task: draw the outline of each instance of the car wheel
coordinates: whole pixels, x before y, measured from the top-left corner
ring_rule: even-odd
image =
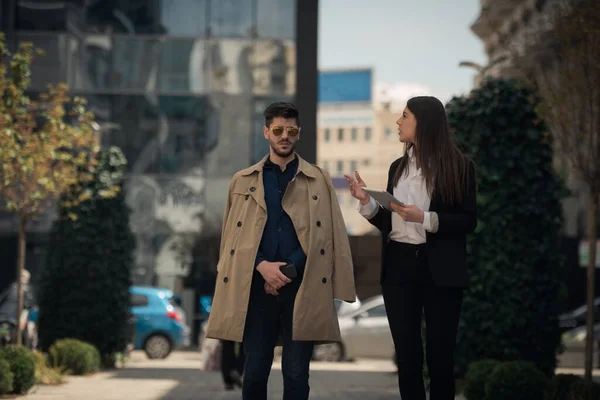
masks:
[[[149,337],[146,341],[144,345],[144,350],[148,358],[153,359],[163,359],[167,358],[170,353],[172,348],[170,340],[166,336],[157,334]]]
[[[344,352],[342,344],[338,342],[334,343],[330,343],[315,346],[313,354],[313,360],[317,361],[321,361],[338,362],[343,361],[344,357]]]

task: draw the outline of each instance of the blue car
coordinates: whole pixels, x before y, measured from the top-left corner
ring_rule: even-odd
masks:
[[[131,300],[131,307],[130,311],[133,317],[135,327],[134,348],[138,350],[143,349],[149,359],[164,359],[175,349],[183,345],[186,333],[183,310],[175,304],[173,291],[154,287],[132,286],[130,290]]]

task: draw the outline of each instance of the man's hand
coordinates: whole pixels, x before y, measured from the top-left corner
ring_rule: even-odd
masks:
[[[281,265],[282,266],[287,264],[283,262],[275,262],[263,261],[256,267],[257,271],[261,273],[266,283],[267,283],[276,290],[280,289],[287,284],[292,281],[284,275],[280,270]]]
[[[271,295],[275,296],[279,295],[279,292],[274,288],[266,282],[265,281],[264,288],[266,293]]]
[[[402,205],[394,203],[390,203],[390,207],[397,213],[406,221],[409,222],[418,223],[422,224],[424,221],[424,212],[417,207],[413,205]]]

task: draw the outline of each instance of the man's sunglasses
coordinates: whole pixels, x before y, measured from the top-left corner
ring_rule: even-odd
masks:
[[[290,127],[277,126],[273,126],[272,125],[271,130],[274,135],[278,137],[281,136],[286,129],[289,136],[294,137],[299,135],[300,129],[299,127],[290,126]]]

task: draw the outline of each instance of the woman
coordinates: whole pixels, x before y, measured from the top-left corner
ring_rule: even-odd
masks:
[[[426,355],[430,381],[430,400],[455,399],[454,373],[454,352],[463,293],[467,284],[466,261],[466,235],[474,231],[477,223],[476,208],[476,173],[473,163],[460,152],[453,141],[443,104],[437,98],[424,96],[411,98],[397,122],[400,142],[405,143],[405,155],[391,164],[388,176],[387,191],[404,204],[389,204],[390,211],[378,204],[363,189],[366,185],[356,170],[355,177],[346,176],[352,196],[359,200],[359,212],[383,233],[383,242],[381,284],[389,322],[399,363],[399,386],[402,400],[426,400],[423,376],[423,349],[421,337],[422,314],[424,310],[426,329]]]

